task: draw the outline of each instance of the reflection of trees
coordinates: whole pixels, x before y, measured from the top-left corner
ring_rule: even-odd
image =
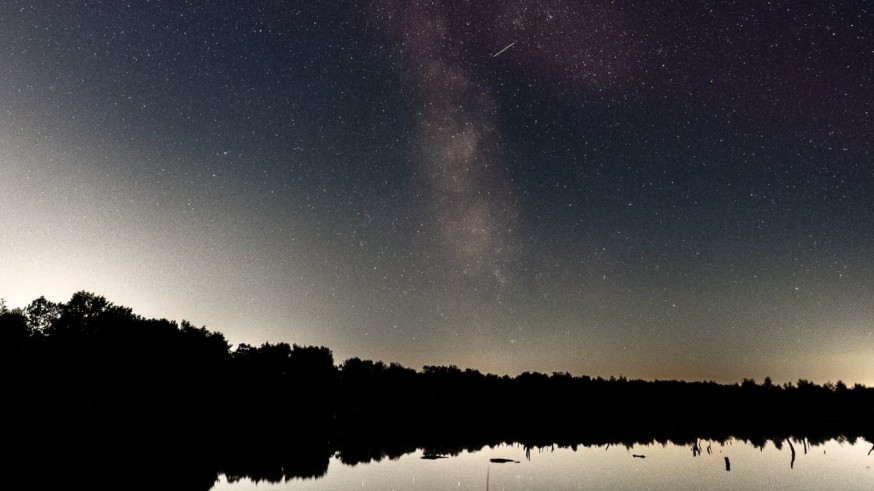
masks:
[[[143,318],[94,294],[79,292],[68,303],[54,303],[40,297],[24,309],[11,311],[0,303],[0,380],[8,403],[3,422],[6,434],[0,445],[0,472],[38,483],[55,484],[98,468],[104,477],[180,475],[188,489],[208,489],[218,473],[269,481],[324,475],[332,454],[350,464],[397,457],[421,447],[441,456],[505,442],[518,442],[528,447],[664,443],[697,446],[698,438],[722,443],[735,436],[759,447],[769,442],[804,442],[802,449],[842,435],[849,439],[874,436],[868,416],[874,405],[874,390],[839,382],[820,386],[805,380],[782,385],[748,379],[730,386],[706,382],[656,381],[575,377],[565,373],[498,376],[450,366],[428,366],[419,372],[399,365],[352,358],[336,367],[330,349],[285,344],[241,345],[232,350],[222,335],[184,322]]]

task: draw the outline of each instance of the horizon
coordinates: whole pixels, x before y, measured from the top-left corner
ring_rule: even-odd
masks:
[[[495,373],[558,372],[646,379],[828,381],[874,385],[874,96],[874,19],[866,3],[671,4],[642,0],[432,2],[415,6],[399,0],[321,4],[264,1],[179,4],[87,4],[64,0],[49,4],[11,1],[0,6],[0,105],[6,109],[0,121],[0,297],[16,307],[42,296],[61,303],[80,290],[96,292],[145,316],[184,319],[224,334],[233,344],[292,343],[330,347],[339,357],[390,360],[409,366],[449,364]]]
[[[268,340],[258,343],[234,343],[228,339],[225,333],[212,329],[208,326],[194,323],[186,319],[175,319],[164,316],[144,315],[131,308],[133,315],[146,319],[157,320],[166,320],[178,326],[186,321],[197,328],[203,328],[210,332],[221,334],[228,343],[229,351],[233,352],[242,345],[248,345],[256,348],[266,344],[275,345],[283,343],[292,346],[311,347],[323,347],[328,349],[334,358],[334,365],[340,367],[347,361],[351,359],[358,359],[387,365],[396,364],[421,372],[429,366],[444,367],[453,367],[462,371],[473,370],[485,375],[494,375],[500,377],[508,376],[514,378],[525,373],[540,374],[550,376],[557,374],[568,374],[575,378],[584,377],[607,380],[622,379],[629,381],[658,382],[663,381],[677,381],[689,383],[715,383],[721,385],[739,385],[749,379],[758,385],[765,385],[765,380],[769,379],[772,385],[781,387],[797,385],[799,381],[810,382],[820,386],[826,386],[830,384],[844,383],[847,387],[852,388],[857,384],[867,388],[872,386],[863,382],[838,379],[821,381],[798,377],[794,379],[776,380],[769,375],[759,378],[746,376],[736,380],[696,379],[676,378],[650,378],[631,376],[621,373],[600,374],[586,373],[576,373],[565,370],[544,371],[534,370],[524,370],[513,373],[498,373],[480,369],[476,367],[456,365],[452,363],[430,363],[419,366],[410,365],[393,360],[373,359],[353,354],[346,356],[337,356],[331,346],[319,345],[310,345],[298,343],[293,340],[285,340],[272,342]],[[4,298],[0,298],[0,304],[4,305],[10,312],[19,312],[23,314],[25,309],[29,303],[18,306],[11,306]],[[114,302],[109,298],[103,297],[112,305],[125,308],[131,307]],[[102,297],[99,293],[80,290],[74,293],[86,293]],[[60,303],[68,303],[65,301],[56,301],[52,299],[46,298],[49,302]]]

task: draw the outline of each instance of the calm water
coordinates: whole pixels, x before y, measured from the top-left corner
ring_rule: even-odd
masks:
[[[803,441],[793,441],[797,457],[791,469],[791,449],[784,441],[779,449],[772,441],[760,449],[742,441],[712,442],[700,441],[701,455],[693,456],[693,447],[668,444],[588,447],[531,449],[528,459],[524,447],[509,445],[485,448],[437,460],[423,460],[421,451],[405,455],[398,459],[348,466],[333,457],[326,476],[318,479],[294,479],[280,484],[254,483],[248,480],[230,483],[222,476],[213,489],[217,491],[348,490],[446,490],[453,489],[476,490],[603,489],[635,490],[646,489],[789,489],[793,490],[850,489],[874,489],[874,451],[868,456],[873,444],[860,439],[853,443],[832,440],[806,449]],[[491,463],[492,458],[514,459],[520,463]],[[725,456],[730,460],[730,471],[726,471]]]

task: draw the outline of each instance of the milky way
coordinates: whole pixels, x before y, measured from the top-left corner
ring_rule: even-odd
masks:
[[[429,219],[455,258],[454,267],[461,276],[491,275],[495,280],[505,281],[504,264],[510,261],[515,247],[512,237],[516,212],[512,188],[501,164],[505,150],[500,133],[494,121],[498,108],[489,93],[490,88],[480,82],[461,65],[444,17],[439,9],[415,9],[401,4],[388,6],[396,28],[399,32],[410,84],[415,88],[414,116],[416,136],[412,144],[414,157],[425,185],[423,196],[428,202]]]

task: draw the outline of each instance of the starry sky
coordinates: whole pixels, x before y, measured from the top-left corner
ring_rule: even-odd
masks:
[[[338,360],[356,356],[409,365],[450,364],[503,374],[532,371],[734,382],[743,378],[874,383],[874,8],[865,2],[585,0],[369,1],[31,1],[7,0],[0,7],[0,295],[18,308],[41,296],[64,302],[79,289],[95,292],[144,316],[186,320],[224,333],[231,343],[282,342],[329,346]]]

